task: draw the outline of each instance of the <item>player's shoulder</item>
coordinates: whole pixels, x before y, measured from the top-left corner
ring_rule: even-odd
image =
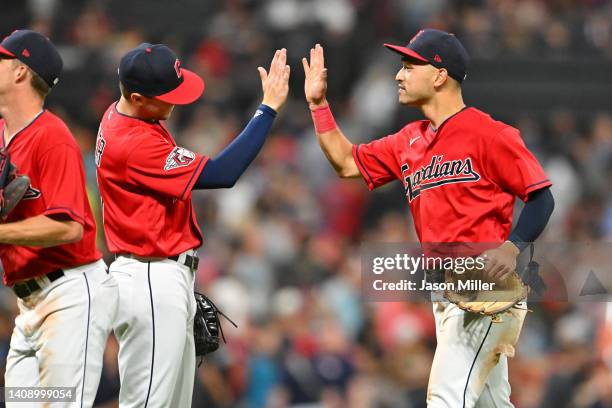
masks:
[[[161,150],[167,149],[171,146],[170,139],[164,132],[163,126],[158,122],[149,122],[123,114],[117,110],[115,104],[112,104],[105,113],[102,119],[98,136],[104,139],[104,150],[105,162],[124,163],[131,158],[138,157],[149,157],[154,152]]]
[[[397,132],[392,134],[388,136],[399,139],[412,138],[410,137],[420,136],[424,135],[429,127],[430,121],[428,120],[417,120],[407,124],[403,127]]]
[[[35,139],[33,142],[38,144],[41,152],[59,146],[65,146],[78,149],[78,145],[73,135],[67,125],[60,117],[48,110],[46,110],[32,123],[33,127],[32,132]]]
[[[39,130],[43,130],[48,133],[56,136],[61,139],[65,138],[74,139],[70,130],[64,121],[58,116],[52,112],[48,110],[44,110],[40,117],[34,122]]]
[[[469,128],[473,132],[484,137],[492,137],[504,133],[519,133],[519,130],[508,124],[500,120],[495,118],[491,115],[478,109],[473,107],[470,107],[465,110],[464,116],[462,114],[460,123]]]

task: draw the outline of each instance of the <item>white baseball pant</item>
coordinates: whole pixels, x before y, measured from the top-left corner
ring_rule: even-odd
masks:
[[[43,288],[23,299],[18,299],[19,314],[16,318],[8,355],[5,376],[5,387],[75,387],[75,402],[51,402],[43,403],[7,402],[6,407],[92,407],[100,380],[105,346],[114,320],[118,301],[118,290],[116,282],[106,271],[106,265],[100,261],[74,268],[64,270],[64,276],[50,283],[47,277],[37,279]]]
[[[446,301],[437,301],[432,303],[436,326],[437,346],[430,375],[427,396],[427,408],[503,408],[514,407],[510,400],[510,385],[508,379],[508,356],[512,357],[527,311],[524,301],[501,316],[501,322],[495,322],[489,317],[463,311],[454,304]]]
[[[120,408],[191,407],[195,370],[195,352],[193,334],[193,323],[196,307],[194,292],[194,272],[188,267],[178,262],[168,259],[157,261],[145,262],[120,255],[110,266],[110,271],[118,283],[120,295],[119,309],[114,327],[114,332],[119,344],[119,368],[121,384],[119,403]]]

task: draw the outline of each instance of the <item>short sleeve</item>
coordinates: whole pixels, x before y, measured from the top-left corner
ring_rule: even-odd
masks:
[[[43,215],[64,214],[82,225],[85,225],[86,209],[89,205],[85,188],[85,179],[81,153],[76,145],[66,144],[58,144],[43,153],[37,163],[40,182],[41,197],[46,207]]]
[[[488,158],[486,161],[488,172],[492,179],[505,190],[521,198],[522,201],[527,201],[529,193],[552,185],[545,173],[542,167],[533,154],[528,150],[523,141],[518,130],[510,127],[508,127],[497,134],[489,145],[486,153]]]
[[[208,158],[185,148],[176,146],[160,138],[148,137],[140,140],[138,146],[130,152],[126,164],[126,179],[132,185],[145,188],[165,195],[184,200],[192,189]]]
[[[394,151],[394,134],[380,139],[378,139],[366,144],[353,145],[353,156],[358,168],[370,190],[388,183],[398,178],[399,170]]]

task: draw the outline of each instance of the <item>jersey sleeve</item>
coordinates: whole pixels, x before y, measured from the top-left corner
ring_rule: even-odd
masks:
[[[129,183],[137,187],[143,187],[149,190],[179,199],[184,200],[192,189],[208,159],[208,158],[185,148],[173,145],[163,139],[150,136],[139,140],[138,146],[131,151],[126,162],[126,178]]]
[[[86,183],[81,153],[76,145],[66,144],[58,144],[43,152],[37,162],[40,181],[40,193],[46,208],[43,214],[48,215],[63,214],[84,226],[86,220],[86,209],[89,205],[85,188]]]
[[[377,187],[384,185],[398,178],[399,170],[394,151],[394,143],[395,135],[390,135],[366,144],[353,145],[353,157],[357,166],[369,189],[372,190]]]
[[[552,185],[540,164],[532,153],[528,150],[523,141],[518,130],[510,127],[508,127],[497,134],[493,139],[486,152],[487,158],[488,172],[494,181],[504,189],[521,198],[522,201],[527,201],[529,193]]]

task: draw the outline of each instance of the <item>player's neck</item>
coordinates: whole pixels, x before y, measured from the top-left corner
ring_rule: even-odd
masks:
[[[128,116],[135,118],[139,118],[138,112],[137,108],[132,105],[122,96],[117,103],[116,106],[117,111],[122,114]]]
[[[453,95],[441,95],[437,98],[434,98],[427,103],[421,106],[421,110],[425,117],[431,122],[431,126],[435,129],[438,129],[441,124],[447,119],[463,109],[465,105],[461,94],[455,94]]]
[[[138,107],[132,104],[122,96],[118,102],[117,101],[116,107],[117,111],[123,115],[142,120],[148,122],[155,123],[157,119],[147,117]]]
[[[5,139],[9,139],[16,133],[32,122],[36,116],[40,113],[43,108],[43,102],[40,98],[28,95],[6,95],[0,98],[0,115],[4,120],[5,124],[4,133]]]

